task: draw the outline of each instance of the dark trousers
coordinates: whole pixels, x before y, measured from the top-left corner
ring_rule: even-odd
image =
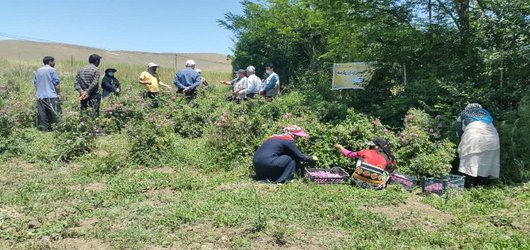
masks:
[[[92,119],[95,119],[99,117],[100,106],[101,98],[101,94],[97,93],[90,96],[86,99],[80,101],[81,111],[82,113],[86,112],[87,108],[90,107],[92,108],[90,115]]]
[[[38,129],[42,131],[52,131],[52,124],[59,125],[59,117],[61,113],[61,107],[60,102],[58,98],[41,98],[43,99],[38,99],[37,103],[38,113]]]
[[[479,176],[475,177],[467,175],[465,175],[465,185],[464,183],[465,188],[471,188],[481,186],[488,186],[490,183],[490,181],[488,177],[483,177]]]
[[[159,107],[159,99],[158,101],[159,96],[159,92],[151,92],[148,91],[144,92],[143,96],[146,100],[147,98],[151,99],[151,107],[155,108]]]
[[[255,166],[254,166],[256,174],[255,178],[258,180],[269,180],[273,181],[277,183],[282,183],[288,181],[293,177],[296,172],[300,170],[300,162],[293,157],[289,155],[281,155],[272,162],[272,164],[265,164],[255,163]]]
[[[186,97],[187,101],[189,102],[195,99],[196,95],[196,91],[194,90],[192,90],[186,93],[183,92],[183,89],[179,89],[178,88],[177,93],[182,94]]]

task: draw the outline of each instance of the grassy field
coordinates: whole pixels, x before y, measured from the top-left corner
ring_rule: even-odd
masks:
[[[42,133],[29,125],[22,128],[15,128],[9,136],[11,145],[0,156],[0,247],[6,249],[210,249],[214,248],[259,249],[291,248],[320,249],[530,249],[530,192],[528,184],[474,189],[443,197],[421,195],[417,189],[410,193],[393,186],[384,191],[363,190],[349,185],[317,185],[299,181],[283,185],[258,184],[251,180],[251,153],[234,161],[222,162],[212,150],[208,136],[186,137],[174,134],[167,135],[172,141],[160,153],[162,160],[153,165],[133,163],[131,149],[136,146],[130,133],[116,132],[94,138],[90,150],[67,161],[45,158],[61,148],[54,145],[62,132]],[[32,71],[40,65],[36,62],[12,62],[4,60],[0,76],[1,88],[17,85],[16,93],[3,100],[4,109],[16,105],[29,105],[28,110],[34,110]],[[204,93],[212,112],[225,112],[236,105],[224,103],[228,90],[214,82],[230,79],[231,74],[204,72],[212,86]],[[73,70],[58,62],[57,67],[62,76],[65,98],[63,102],[65,119],[75,116],[77,111],[76,93],[73,89]],[[103,65],[118,67],[118,76],[127,91],[124,96],[129,102],[139,95],[140,88],[134,79],[144,68],[124,65]],[[170,84],[173,72],[162,68],[162,80]],[[167,105],[158,110],[145,112],[167,112],[166,118],[177,112]],[[166,99],[171,101],[175,93],[165,92]],[[104,102],[102,111],[110,106],[112,102]]]

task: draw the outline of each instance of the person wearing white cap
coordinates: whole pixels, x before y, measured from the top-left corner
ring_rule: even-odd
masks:
[[[207,81],[202,75],[202,71],[199,69],[195,69],[195,70],[200,76],[201,87],[202,86],[206,87],[208,86],[208,82]]]
[[[261,79],[255,75],[255,67],[251,66],[248,66],[246,70],[247,75],[246,86],[243,87],[245,88],[237,92],[245,96],[245,98],[254,98],[257,93],[258,95],[261,83]]]
[[[139,77],[139,83],[143,85],[146,90],[144,93],[144,98],[148,98],[152,100],[151,107],[158,107],[159,85],[163,86],[169,89],[172,87],[161,82],[160,78],[157,72],[158,65],[150,61],[147,66],[147,70],[141,73]]]
[[[194,70],[195,66],[195,60],[187,60],[185,65],[186,67],[175,74],[174,81],[175,86],[178,88],[177,93],[181,93],[188,97],[188,101],[195,97],[195,89],[200,85],[200,81],[201,77],[200,77],[199,73]]]

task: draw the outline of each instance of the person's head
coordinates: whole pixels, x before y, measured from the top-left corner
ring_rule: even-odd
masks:
[[[476,103],[472,103],[468,104],[465,108],[466,109],[482,109],[482,106],[480,104]]]
[[[296,125],[290,125],[286,127],[283,130],[284,133],[293,136],[294,138],[299,137],[303,137],[305,138],[310,136],[300,127]]]
[[[96,54],[93,54],[89,56],[89,63],[95,65],[96,67],[100,65],[100,60],[101,62],[102,57]]]
[[[185,67],[190,67],[194,69],[196,64],[194,60],[187,60],[185,63]]]
[[[243,69],[238,69],[240,70],[236,71],[237,77],[240,79],[246,76],[246,71]]]
[[[395,160],[394,156],[390,147],[390,146],[387,141],[379,137],[372,141],[376,148],[383,152],[389,159]]]
[[[273,64],[267,64],[266,67],[266,73],[269,75],[273,74],[271,73],[274,72],[274,68]]]
[[[153,73],[155,73],[156,72],[158,67],[160,66],[154,63],[155,62],[150,62],[149,64],[148,62],[147,68],[148,72]]]
[[[202,72],[200,69],[195,69],[196,73],[197,72],[200,76]]]
[[[255,74],[255,67],[253,66],[249,66],[246,68],[247,74],[247,75],[251,75]]]
[[[105,74],[110,77],[114,77],[114,73],[118,71],[117,70],[113,68],[109,68],[105,70]]]
[[[43,61],[44,65],[48,65],[52,67],[56,66],[55,65],[55,61],[54,57],[50,56],[45,56],[43,59]]]

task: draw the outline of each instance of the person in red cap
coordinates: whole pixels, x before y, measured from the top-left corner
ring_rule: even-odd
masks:
[[[318,157],[303,154],[298,148],[295,143],[295,137],[308,137],[307,133],[299,127],[295,125],[291,125],[283,129],[284,134],[274,135],[268,138],[256,151],[253,158],[253,164],[255,172],[255,179],[261,181],[271,181],[277,183],[282,183],[291,179],[296,171],[300,169],[300,162],[306,162],[317,161]]]

